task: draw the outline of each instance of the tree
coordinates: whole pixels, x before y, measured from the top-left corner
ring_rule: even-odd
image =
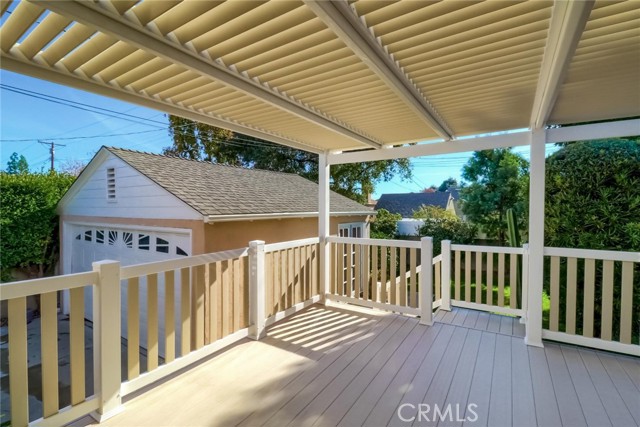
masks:
[[[70,159],[60,165],[60,171],[67,174],[71,175],[75,177],[79,176],[86,166],[87,165],[83,161]]]
[[[423,206],[414,212],[414,218],[423,220],[424,224],[419,229],[419,236],[429,236],[433,238],[433,244],[434,256],[441,254],[441,240],[450,240],[454,243],[461,244],[465,244],[472,243],[477,233],[476,227],[460,219],[456,215],[441,208],[433,206]]]
[[[444,180],[438,188],[437,190],[441,192],[446,192],[449,188],[458,186],[458,183],[456,179],[452,177],[447,178],[449,179]]]
[[[475,152],[463,168],[462,177],[466,182],[460,192],[462,211],[470,221],[477,225],[490,236],[498,238],[501,242],[505,242],[507,225],[506,220],[506,211],[511,208],[516,212],[521,229],[525,229],[528,205],[528,162],[523,158],[507,148]]]
[[[164,148],[164,153],[190,159],[199,160],[223,164],[298,174],[306,178],[318,182],[318,156],[315,154],[279,145],[255,138],[175,116],[169,116],[169,133],[173,140],[173,146]],[[331,166],[331,189],[361,203],[366,203],[369,194],[374,193],[376,183],[389,180],[398,175],[405,179],[411,178],[410,162],[406,159],[337,165]]]
[[[59,245],[58,240],[58,220],[56,212],[57,203],[73,182],[75,177],[65,174],[52,172],[41,174],[26,173],[18,174],[0,173],[0,227],[2,231],[2,239],[0,239],[0,273],[2,281],[11,280],[11,270],[15,268],[36,268],[39,277],[52,270],[56,263]]]
[[[19,174],[28,173],[29,169],[28,163],[26,159],[23,155],[19,155],[15,151],[10,157],[9,162],[8,160],[6,172],[9,174]]]
[[[370,234],[371,238],[380,239],[394,239],[397,234],[397,222],[401,220],[402,216],[399,214],[393,214],[385,209],[379,209],[371,225],[371,230]]]

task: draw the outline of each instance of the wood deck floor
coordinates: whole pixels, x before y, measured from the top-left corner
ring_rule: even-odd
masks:
[[[267,338],[259,342],[244,341],[182,374],[127,402],[126,410],[103,424],[109,426],[329,426],[360,426],[411,425],[397,416],[399,405],[408,404],[401,409],[404,419],[417,415],[418,404],[429,404],[428,421],[415,419],[413,425],[470,426],[640,426],[640,359],[547,342],[544,349],[525,346],[522,337],[525,329],[513,318],[460,309],[438,313],[434,326],[424,327],[414,318],[360,309],[313,306],[308,309],[271,327]],[[436,404],[447,421],[433,422],[433,412]],[[452,421],[446,413],[447,404],[451,404]],[[90,425],[87,418],[74,425]],[[460,408],[459,415],[464,421],[457,421],[456,405]]]

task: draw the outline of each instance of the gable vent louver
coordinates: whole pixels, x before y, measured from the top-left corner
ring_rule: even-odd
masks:
[[[115,169],[113,168],[108,168],[107,171],[107,199],[110,201],[115,201],[116,199],[116,184]]]

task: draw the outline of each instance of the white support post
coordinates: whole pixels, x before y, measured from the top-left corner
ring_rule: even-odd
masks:
[[[249,337],[255,340],[259,340],[265,336],[265,323],[266,319],[265,310],[265,262],[264,241],[251,241],[249,244],[249,283],[250,288],[249,301],[250,324],[249,331]]]
[[[421,313],[420,324],[427,325],[433,325],[432,313],[433,309],[432,305],[433,299],[433,241],[432,237],[423,237],[421,240],[421,265],[419,294],[420,298],[420,309]]]
[[[528,304],[528,285],[529,263],[529,245],[524,243],[523,248],[522,267],[521,278],[522,282],[521,293],[522,291],[521,300],[521,309],[523,313],[520,319],[520,324],[526,324]]]
[[[319,258],[319,280],[320,288],[319,290],[322,303],[326,303],[326,295],[329,289],[330,271],[330,244],[326,241],[330,234],[330,166],[328,162],[328,153],[323,153],[319,155],[319,198],[318,203],[319,209],[318,226],[320,251]]]
[[[106,260],[92,263],[93,271],[98,272],[98,281],[93,288],[93,316],[94,390],[99,400],[99,409],[90,415],[98,421],[101,422],[121,412],[124,408],[121,403],[121,300],[120,277],[120,262]]]
[[[530,151],[530,185],[529,208],[529,238],[527,310],[526,319],[526,334],[525,341],[528,345],[542,347],[542,303],[543,281],[544,249],[545,184],[545,153],[546,131],[542,129],[531,132]]]
[[[441,243],[441,293],[441,303],[440,310],[451,311],[451,297],[450,293],[451,289],[451,240],[443,240]]]

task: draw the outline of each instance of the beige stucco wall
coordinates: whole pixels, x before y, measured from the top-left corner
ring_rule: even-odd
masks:
[[[59,220],[74,223],[100,223],[152,227],[190,229],[192,234],[192,254],[194,255],[238,248],[247,246],[250,240],[263,240],[267,243],[279,242],[314,237],[318,236],[318,223],[317,218],[293,218],[277,220],[265,220],[226,222],[207,224],[200,220],[152,219],[79,216],[62,216]],[[348,216],[346,217],[331,217],[330,234],[337,234],[338,224],[360,222],[367,222],[368,216]]]
[[[250,240],[262,240],[268,243],[272,243],[314,237],[318,237],[318,223],[317,218],[290,218],[277,220],[263,220],[213,223],[205,225],[205,252],[213,252],[238,248],[247,246]],[[330,231],[332,235],[337,234],[338,224],[345,223],[363,222],[367,221],[368,216],[350,216],[346,217],[332,217]]]

